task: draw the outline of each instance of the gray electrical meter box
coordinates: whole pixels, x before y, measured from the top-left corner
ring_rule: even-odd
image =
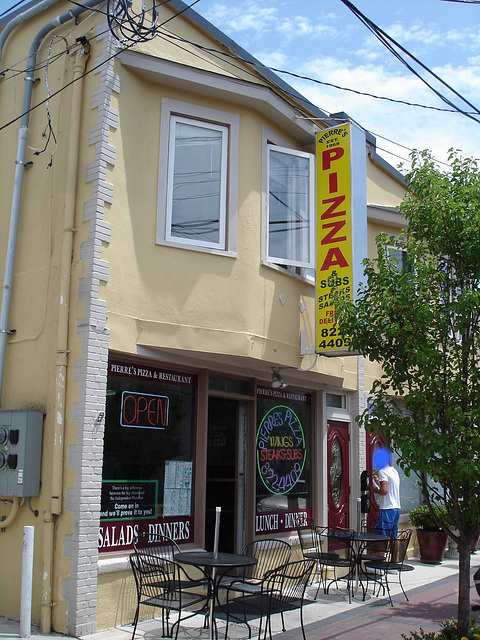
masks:
[[[40,495],[40,476],[42,441],[43,425],[43,412],[32,410],[0,410],[0,496],[28,497]]]

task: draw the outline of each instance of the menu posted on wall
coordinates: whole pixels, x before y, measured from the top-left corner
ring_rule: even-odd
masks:
[[[140,519],[156,517],[156,509],[158,494],[158,482],[154,480],[148,481],[113,481],[107,480],[102,482],[102,490],[101,511],[100,516],[102,520]]]
[[[190,461],[178,461],[166,460],[165,465],[164,500],[163,509],[163,516],[191,516],[192,473],[194,464]]]

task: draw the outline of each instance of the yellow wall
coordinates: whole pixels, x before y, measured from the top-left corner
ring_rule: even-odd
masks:
[[[148,82],[116,61],[114,70],[120,77],[120,92],[111,103],[118,112],[118,127],[110,130],[109,143],[116,151],[115,165],[107,165],[106,180],[114,186],[113,204],[105,206],[105,221],[112,226],[111,242],[102,244],[102,259],[109,265],[108,281],[100,284],[100,299],[106,301],[111,350],[134,355],[139,344],[242,356],[296,368],[302,366],[299,349],[300,330],[307,329],[309,347],[314,341],[315,287],[279,270],[261,264],[262,198],[262,127],[266,125],[301,150],[302,145],[253,108]],[[23,503],[13,524],[0,534],[0,559],[3,567],[0,585],[0,614],[19,618],[22,526],[35,525],[35,556],[32,618],[37,624],[42,616],[44,560],[49,541],[54,439],[59,292],[66,192],[66,170],[71,134],[72,90],[68,87],[51,100],[49,107],[58,144],[51,168],[47,168],[53,146],[39,156],[26,152],[33,166],[25,171],[10,320],[16,335],[9,336],[1,407],[39,409],[45,412],[41,495]],[[238,245],[236,258],[155,245],[161,103],[167,97],[240,114],[240,130],[238,204]],[[95,160],[95,146],[89,143],[89,132],[97,121],[97,109],[91,106],[92,96],[100,85],[100,73],[90,73],[83,79],[74,240],[72,252],[68,358],[65,413],[63,506],[67,491],[78,487],[79,470],[69,459],[70,448],[77,443],[78,425],[71,421],[79,397],[79,385],[72,366],[84,357],[84,346],[77,336],[77,324],[86,312],[78,288],[90,265],[81,260],[82,245],[90,236],[90,222],[83,219],[83,206],[92,196],[92,184],[85,181],[88,165]],[[133,585],[129,571],[98,575],[98,629],[132,620]],[[63,584],[70,576],[70,562],[64,550],[66,541],[78,525],[75,513],[65,510],[55,521],[53,557],[54,572],[52,622],[54,630],[65,632],[69,607],[63,596]],[[0,169],[5,187],[0,190],[0,270],[4,268],[18,132],[18,122],[0,131]],[[231,76],[232,67],[195,48],[186,52],[159,38],[138,48],[152,55]],[[70,7],[66,2],[19,27],[8,39],[1,67],[12,68],[25,58],[28,44],[43,23]],[[403,194],[402,187],[377,165],[368,161],[367,201],[388,206],[396,205]],[[102,52],[102,43],[96,40],[96,26],[103,16],[94,14],[80,18],[74,32],[70,23],[56,30],[75,47],[75,38],[86,34],[91,48],[87,69],[92,70]],[[0,122],[9,122],[19,114],[24,77],[6,77],[1,86]],[[357,389],[356,357],[319,359],[314,371],[343,378],[344,389]],[[52,94],[72,80],[72,60],[65,53],[51,63],[48,80]],[[28,145],[43,148],[46,111],[42,105],[31,112]],[[44,70],[49,48],[47,38],[38,59],[42,81],[34,87],[34,105],[46,99]],[[210,46],[212,40],[181,20],[174,23],[175,29],[187,38]],[[251,72],[242,67],[236,74],[252,83]],[[0,516],[9,514],[10,504],[0,504]],[[66,43],[59,38],[53,51],[59,53]],[[307,305],[303,315],[298,311],[300,299]],[[278,302],[283,293],[287,304]]]

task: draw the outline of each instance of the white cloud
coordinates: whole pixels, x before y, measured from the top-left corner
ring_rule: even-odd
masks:
[[[281,33],[287,37],[290,41],[296,38],[303,38],[307,36],[315,38],[320,37],[330,37],[334,35],[331,28],[323,23],[315,23],[302,16],[296,16],[292,18],[286,18],[279,24],[278,29]]]
[[[327,10],[337,0],[327,0],[324,13],[309,8],[306,0],[265,1],[259,5],[251,0],[240,0],[228,3],[224,0],[212,0],[206,17],[250,51],[267,66],[291,71],[297,74],[361,92],[407,102],[447,108],[426,86],[409,71],[354,17],[345,17],[340,9],[335,15]],[[345,111],[362,126],[378,135],[400,143],[409,148],[428,148],[442,161],[446,160],[449,147],[460,148],[469,156],[479,155],[476,142],[480,125],[461,115],[406,105],[357,94],[286,75],[281,77],[327,113]],[[393,18],[394,10],[381,26],[390,35],[459,92],[476,104],[480,101],[480,36],[473,24],[452,20],[446,23],[444,14],[431,16],[420,5],[417,17],[413,17],[406,7]],[[378,137],[378,146],[407,159],[408,151]],[[398,165],[399,159],[385,153],[381,152],[394,167]],[[436,87],[446,94],[447,90],[437,83]],[[429,77],[418,67],[424,77]]]
[[[216,3],[207,11],[203,14],[208,20],[214,24],[222,24],[222,30],[228,34],[230,32],[249,32],[247,35],[256,37],[260,33],[271,30],[273,24],[278,22],[277,11],[276,7],[261,7],[255,2],[248,0],[247,2],[231,4]]]

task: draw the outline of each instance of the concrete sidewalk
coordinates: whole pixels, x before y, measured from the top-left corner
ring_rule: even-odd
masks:
[[[367,596],[365,603],[358,597],[349,604],[344,585],[338,591],[334,585],[326,596],[321,589],[317,599],[313,600],[317,589],[315,585],[308,588],[309,601],[304,608],[304,621],[307,640],[330,640],[341,638],[352,640],[402,640],[402,634],[409,635],[421,627],[426,631],[439,631],[438,621],[457,617],[458,584],[458,560],[446,558],[441,565],[424,564],[414,559],[408,561],[416,569],[403,575],[403,584],[409,599],[407,603],[396,581],[391,584],[394,607],[390,606],[388,598]],[[298,609],[285,615],[287,631],[282,633],[279,615],[273,619],[273,633],[278,634],[278,640],[300,640],[302,637]],[[203,629],[201,620],[197,617],[183,623],[179,633],[179,640],[209,640],[208,630]],[[161,622],[158,618],[139,622],[134,640],[161,640]],[[81,637],[81,640],[130,640],[132,632],[131,624]],[[0,617],[0,640],[19,638],[19,623]],[[244,625],[234,624],[229,627],[229,638],[236,640],[247,640],[248,633]],[[31,640],[46,640],[53,638],[68,640],[69,636],[56,634],[42,635],[32,626]],[[472,575],[480,564],[480,552],[472,556]],[[471,604],[479,604],[479,599],[472,579]],[[220,618],[218,625],[219,640],[223,640],[224,621]],[[252,620],[252,638],[258,630],[258,620]]]

